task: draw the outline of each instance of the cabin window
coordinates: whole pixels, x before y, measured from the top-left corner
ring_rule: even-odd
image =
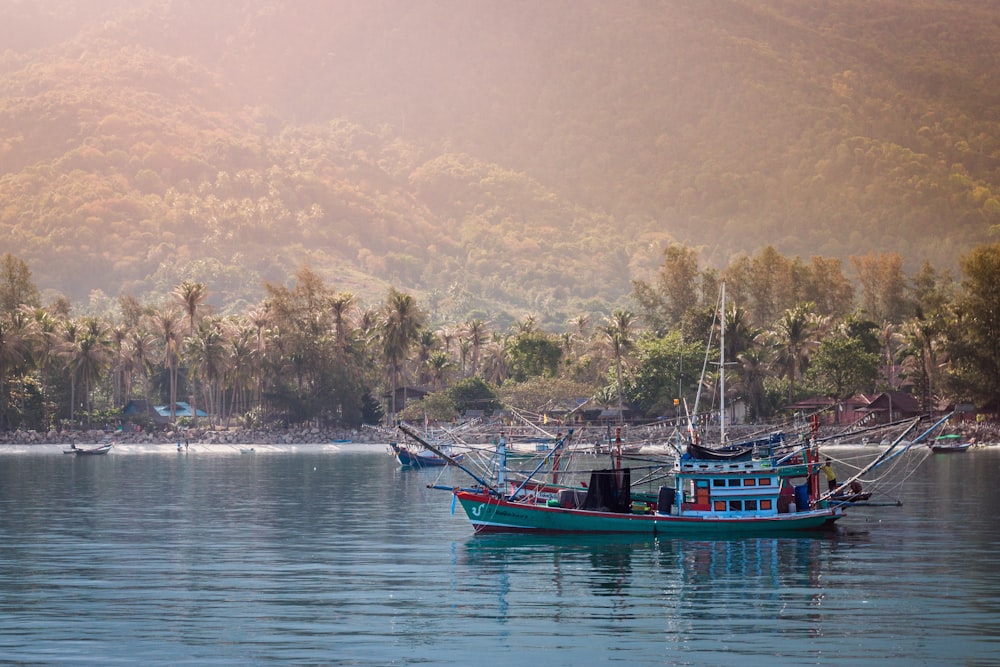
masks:
[[[729,511],[742,511],[743,507],[742,501],[736,500],[730,500],[729,503]]]
[[[694,502],[698,505],[703,505],[707,508],[710,501],[710,490],[708,480],[695,480],[695,487]]]
[[[718,500],[714,502],[714,510],[717,511],[725,511],[726,504],[725,501]]]
[[[748,511],[752,511],[757,510],[757,500],[745,500],[744,503],[744,509]]]
[[[772,509],[772,501],[769,499],[762,499],[760,502],[760,506],[761,510],[768,510]]]
[[[760,486],[768,486],[772,485],[772,479],[770,478],[760,478],[758,482],[759,487]]]
[[[743,480],[744,486],[755,486],[757,482],[755,478],[750,478]]]
[[[713,481],[712,479],[713,486],[720,487],[724,487],[725,485],[726,480],[720,479],[714,479]]]
[[[733,487],[737,487],[741,485],[741,481],[738,479],[732,479],[728,480],[728,486]]]

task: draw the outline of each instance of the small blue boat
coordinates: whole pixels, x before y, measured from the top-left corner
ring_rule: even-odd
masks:
[[[414,451],[404,446],[394,443],[390,443],[390,448],[402,467],[418,468],[431,467],[440,467],[448,465],[448,460],[432,452],[426,450]],[[463,458],[461,453],[452,457],[453,460],[459,461]]]
[[[967,451],[972,446],[972,442],[963,442],[960,435],[956,434],[946,434],[938,437],[930,443],[931,450],[936,453],[959,453]]]

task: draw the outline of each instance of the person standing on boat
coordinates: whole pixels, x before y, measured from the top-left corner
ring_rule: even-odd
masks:
[[[820,470],[825,474],[828,484],[828,490],[833,491],[837,486],[836,474],[832,467],[832,461],[828,456]]]

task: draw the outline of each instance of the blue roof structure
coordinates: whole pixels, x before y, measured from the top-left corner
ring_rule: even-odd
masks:
[[[189,417],[193,416],[190,406],[187,402],[179,401],[175,403],[175,417]],[[164,406],[153,406],[156,413],[162,417],[170,417],[170,408],[169,404]],[[198,417],[206,417],[209,415],[202,410],[198,409],[197,414]]]

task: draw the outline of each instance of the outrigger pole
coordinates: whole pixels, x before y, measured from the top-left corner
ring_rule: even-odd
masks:
[[[521,483],[511,494],[510,498],[516,498],[520,492],[534,477],[537,473],[573,434],[573,429],[569,429],[567,435],[562,437],[556,444],[540,462],[535,468]]]
[[[902,441],[920,422],[921,418],[916,418],[896,439],[893,443],[870,463],[834,489],[818,497],[815,502],[828,500],[846,488],[853,482],[868,472],[884,464],[888,461],[904,453],[927,437],[939,427],[949,420],[953,413],[949,413],[934,424],[901,449],[894,451]]]
[[[456,467],[469,475],[486,489],[496,494],[496,489],[489,483],[464,466],[456,459],[439,448],[429,443],[407,424],[403,422],[398,422],[397,426],[403,433],[412,438],[425,448],[444,459],[448,464]]]

